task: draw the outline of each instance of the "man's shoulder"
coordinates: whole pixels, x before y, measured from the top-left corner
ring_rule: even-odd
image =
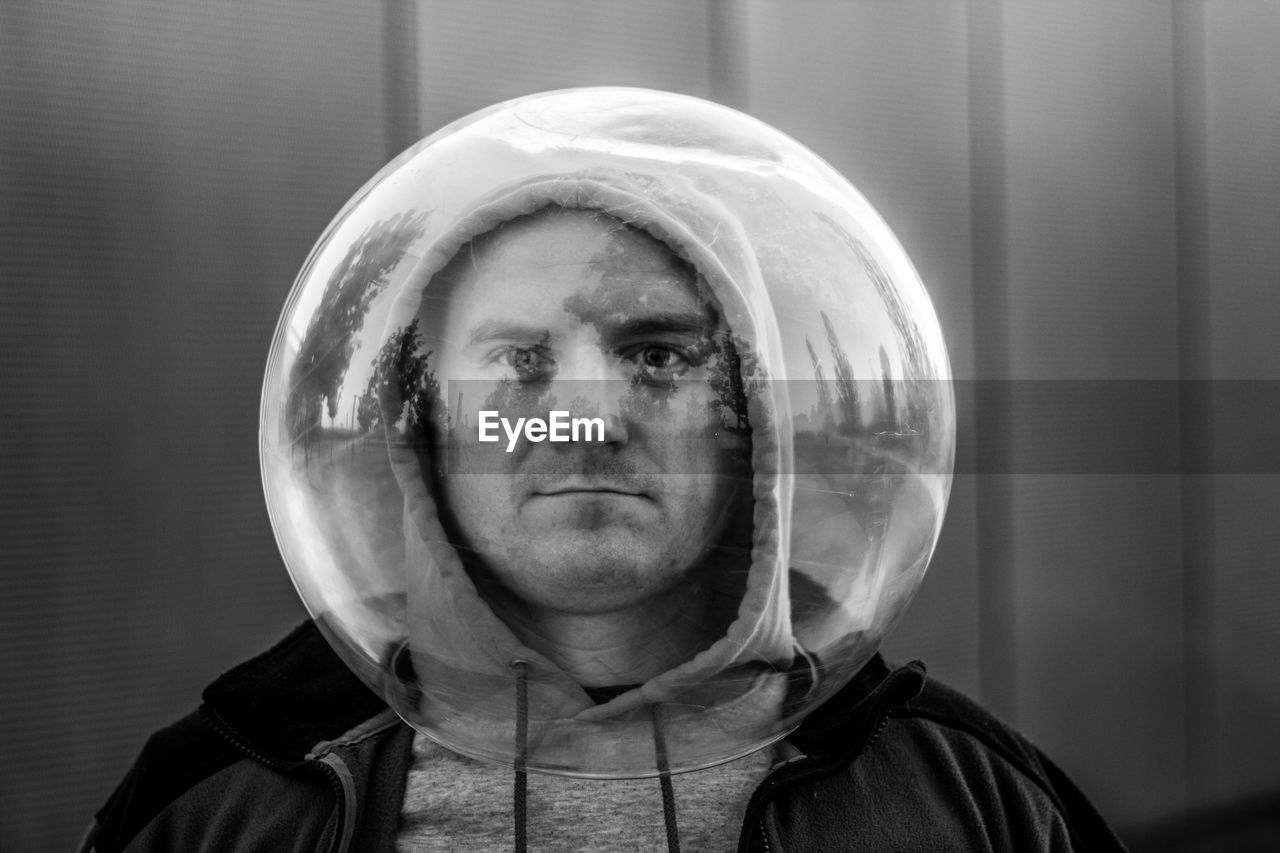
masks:
[[[314,745],[338,738],[387,709],[384,703],[353,675],[332,650],[317,627],[309,620],[267,651],[231,669],[206,688],[200,708],[149,736],[131,769],[96,816],[92,850],[119,850],[164,812],[210,780],[243,773],[234,769],[257,767],[287,773],[303,767]]]
[[[787,798],[786,812],[792,816],[790,841],[825,850],[839,838],[842,845],[853,839],[872,848],[960,850],[974,849],[1123,850],[1111,829],[1066,774],[1019,732],[960,692],[926,676],[922,663],[891,668],[877,653],[845,688],[813,712],[790,739],[805,754],[780,780],[776,790],[791,790],[802,795]]]
[[[119,850],[148,823],[183,793],[239,760],[241,756],[212,730],[199,712],[192,712],[176,722],[157,731],[149,737],[131,768],[104,805],[96,814],[92,850]]]
[[[898,800],[925,806],[941,826],[948,827],[967,844],[992,843],[995,849],[1123,850],[1123,846],[1108,824],[1071,778],[1024,735],[967,695],[933,678],[926,678],[919,694],[889,710],[878,738],[869,744],[857,770],[869,783],[862,796],[873,796],[871,788],[883,789],[888,778],[910,794]]]
[[[316,744],[337,737],[387,709],[385,703],[344,664],[314,621],[307,620],[267,651],[227,671],[203,691],[202,715],[215,727],[259,753],[277,761],[296,761],[304,757]]]
[[[966,694],[930,676],[925,682],[919,694],[890,711],[889,717],[934,737],[957,743],[970,743],[1022,773],[1029,779],[1047,783],[1051,764],[1045,755],[1024,735]]]

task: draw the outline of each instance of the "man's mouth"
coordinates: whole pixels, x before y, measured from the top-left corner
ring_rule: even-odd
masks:
[[[550,497],[594,494],[605,495],[617,495],[642,498],[647,497],[647,493],[642,489],[625,483],[571,480],[551,486],[540,487],[533,492],[534,496]]]

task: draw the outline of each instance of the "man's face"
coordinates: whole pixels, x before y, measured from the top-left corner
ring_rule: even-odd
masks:
[[[694,273],[659,241],[606,216],[583,211],[555,211],[513,221],[462,254],[442,276],[446,305],[437,323],[438,377],[452,410],[451,460],[441,480],[444,502],[460,534],[502,588],[531,607],[563,613],[600,614],[631,607],[678,587],[723,535],[726,521],[750,501],[750,476],[731,437],[716,437],[721,414],[709,378],[727,362],[718,356],[725,334],[715,305],[699,289]],[[522,435],[512,447],[505,428],[497,428],[498,442],[478,442],[480,410],[495,411],[512,426],[520,416],[547,419],[552,409],[604,420],[603,440],[531,442]]]

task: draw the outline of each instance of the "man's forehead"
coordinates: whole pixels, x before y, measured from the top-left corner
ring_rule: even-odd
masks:
[[[714,300],[696,270],[658,239],[609,215],[587,210],[554,210],[520,218],[472,242],[451,264],[452,271],[441,284],[452,292],[428,294],[429,299],[445,298],[451,306],[451,337],[486,337],[482,328],[516,319],[535,324],[556,317],[605,328],[643,324],[676,328],[715,326],[719,319]]]
[[[668,271],[679,266],[679,262],[667,246],[644,231],[629,225],[616,217],[599,211],[551,207],[512,219],[472,241],[471,261],[479,269],[515,265],[543,268],[589,264],[601,270],[619,273]]]

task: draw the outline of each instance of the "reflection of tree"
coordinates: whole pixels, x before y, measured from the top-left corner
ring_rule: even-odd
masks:
[[[372,377],[365,391],[357,400],[356,419],[360,432],[367,433],[381,422],[381,409],[377,389],[378,383]]]
[[[897,336],[899,349],[904,365],[902,388],[905,392],[906,421],[908,426],[919,426],[936,404],[933,395],[935,391],[933,384],[925,380],[933,375],[925,346],[918,326],[896,288],[867,247],[832,218],[823,214],[817,215],[849,246],[858,258],[884,306],[891,324]]]
[[[746,342],[728,333],[711,336],[708,345],[708,380],[713,396],[709,405],[719,417],[723,426],[729,425],[725,420],[726,411],[733,419],[735,429],[750,429],[749,403],[760,396],[764,379],[759,373],[757,356]]]
[[[372,301],[388,282],[392,271],[403,257],[408,246],[421,235],[425,216],[405,214],[374,224],[355,241],[329,278],[320,302],[303,338],[291,374],[286,416],[290,434],[296,438],[305,435],[319,424],[323,406],[331,418],[336,416],[342,382],[359,342],[356,338]]]
[[[833,403],[831,391],[825,378],[819,358],[810,340],[806,337],[806,345],[814,370],[815,380],[817,385],[818,403],[816,422],[819,428],[825,431],[832,426],[831,421],[833,417]]]
[[[879,354],[882,376],[882,385],[884,397],[884,410],[881,415],[881,419],[885,424],[885,428],[892,429],[898,418],[895,385],[891,377],[890,360],[884,347],[880,345]]]
[[[549,382],[554,377],[556,368],[550,331],[545,331],[536,344],[515,348],[506,362],[514,373],[514,377],[503,377],[496,382],[481,404],[480,411],[498,411],[502,417],[539,416],[539,412],[545,414],[555,407],[557,399],[549,390]]]
[[[439,425],[448,417],[439,382],[429,366],[431,351],[422,352],[423,339],[416,319],[389,337],[371,363],[374,369],[364,393],[357,402],[357,416],[361,429],[366,431],[381,422],[389,431],[403,420],[405,435],[412,440],[423,440],[434,443]]]
[[[854,240],[854,247],[863,266],[885,306],[893,327],[898,334],[907,368],[905,377],[909,380],[917,380],[928,375],[925,350],[916,322],[910,315],[897,290],[884,272],[875,258],[860,241]]]
[[[837,333],[828,315],[824,312],[819,312],[825,329],[834,362],[836,404],[838,408],[838,416],[837,431],[847,434],[854,434],[861,427],[861,401],[852,366],[840,343]]]
[[[896,290],[876,260],[859,241],[855,241],[855,248],[863,266],[885,305],[894,328],[898,333],[905,364],[904,386],[906,407],[904,431],[912,431],[920,427],[934,406],[928,398],[932,389],[931,383],[921,381],[930,376],[925,349],[916,323],[909,313]]]
[[[677,390],[677,383],[674,378],[658,382],[648,380],[640,373],[636,373],[631,376],[626,392],[619,401],[619,413],[624,420],[643,423],[668,418],[670,410],[670,400]]]
[[[598,400],[589,398],[583,395],[577,395],[570,400],[568,410],[576,417],[596,418],[600,416],[600,406]]]
[[[504,377],[496,381],[493,389],[485,398],[480,407],[482,411],[498,411],[501,417],[544,417],[557,405],[558,399],[550,392],[546,383],[533,381],[525,382]]]

